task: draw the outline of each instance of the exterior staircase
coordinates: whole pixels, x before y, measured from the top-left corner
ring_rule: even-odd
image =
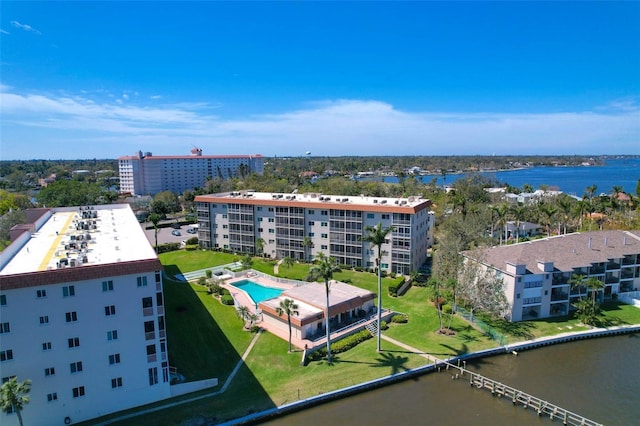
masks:
[[[365,327],[374,337],[377,336],[378,328],[377,320],[366,325]]]

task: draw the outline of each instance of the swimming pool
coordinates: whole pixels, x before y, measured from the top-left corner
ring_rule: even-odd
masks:
[[[256,306],[261,302],[273,298],[277,297],[285,290],[276,288],[266,287],[249,280],[241,280],[230,285],[246,292],[253,301]]]

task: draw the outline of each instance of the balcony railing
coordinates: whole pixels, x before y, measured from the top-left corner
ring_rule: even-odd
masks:
[[[610,270],[615,270],[620,269],[620,263],[616,262],[608,262],[606,266],[607,270],[612,271]]]
[[[551,301],[564,301],[568,300],[568,293],[560,293],[554,294],[552,293],[551,297]]]
[[[151,340],[155,339],[155,332],[153,331],[151,332],[145,332],[145,339],[147,340]]]
[[[143,316],[152,316],[153,314],[153,307],[149,307],[147,308],[143,308]]]
[[[149,354],[147,355],[148,363],[155,362],[157,361],[157,355],[155,354]]]

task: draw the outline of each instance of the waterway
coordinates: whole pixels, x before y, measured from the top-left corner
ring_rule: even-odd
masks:
[[[640,333],[566,343],[521,352],[516,356],[510,354],[486,358],[467,363],[467,368],[538,397],[608,426],[640,425]],[[269,425],[316,425],[325,424],[360,425],[423,424],[446,425],[554,425],[547,417],[538,417],[535,411],[514,405],[507,399],[492,396],[489,391],[472,388],[465,379],[452,380],[453,370],[426,374],[420,377],[318,406],[271,421]]]
[[[480,174],[493,178],[502,184],[507,183],[514,187],[522,188],[524,184],[529,184],[536,190],[542,185],[557,187],[562,191],[570,195],[583,196],[587,187],[593,185],[597,186],[596,194],[604,193],[609,194],[614,186],[622,186],[625,192],[635,193],[637,184],[640,177],[640,158],[624,158],[620,159],[608,159],[603,166],[542,167],[536,167],[506,171],[486,172]],[[465,174],[454,174],[445,176],[437,175],[430,175],[422,176],[422,181],[427,184],[436,178],[436,184],[440,186],[447,184],[452,184],[455,180],[465,177]],[[398,183],[398,177],[385,177],[384,182]]]

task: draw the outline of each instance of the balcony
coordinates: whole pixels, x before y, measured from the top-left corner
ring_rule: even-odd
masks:
[[[620,269],[621,265],[619,262],[608,262],[606,266],[606,269],[609,271],[616,270]]]
[[[599,265],[597,266],[592,266],[589,270],[589,275],[594,275],[603,274],[605,270],[605,269],[603,265]]]
[[[634,277],[634,272],[633,268],[623,268],[621,271],[621,279],[629,279]]]
[[[551,301],[567,301],[569,296],[569,294],[567,293],[552,293],[551,296]]]
[[[143,316],[152,316],[154,314],[153,309],[153,307],[146,307],[148,308],[143,308]]]
[[[145,332],[145,340],[151,340],[155,339],[155,332],[153,331],[151,332]]]
[[[164,307],[162,306],[158,306],[157,309],[157,314],[160,315],[164,315]]]
[[[155,354],[149,354],[147,355],[148,363],[154,362],[157,362],[157,355]]]

